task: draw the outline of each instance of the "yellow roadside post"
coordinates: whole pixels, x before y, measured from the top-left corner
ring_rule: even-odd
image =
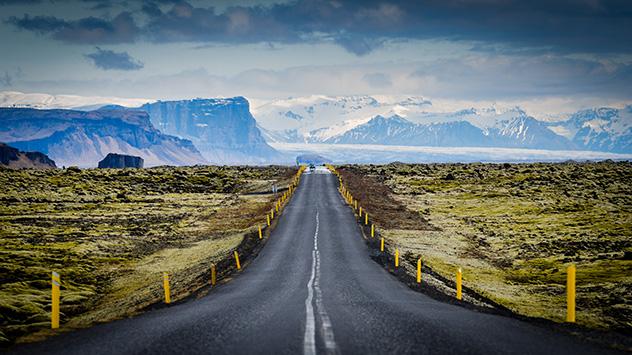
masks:
[[[396,247],[395,254],[395,268],[398,268],[399,266],[399,251]]]
[[[576,281],[576,265],[570,265],[567,269],[567,314],[566,321],[574,323],[575,319],[576,303],[575,305],[576,297],[576,291],[575,287]]]
[[[262,239],[262,230],[260,225],[258,228],[259,235],[259,239]]]
[[[358,203],[357,202],[359,201],[355,200],[354,202],[355,204],[355,208],[357,211],[358,207]]]
[[[270,226],[270,216],[268,213],[266,217],[267,219],[267,225]]]
[[[216,282],[216,268],[215,264],[212,264],[211,267],[211,285],[214,286],[215,286]]]
[[[373,223],[371,226],[371,236],[373,239],[375,232],[374,234],[375,230],[375,227]]]
[[[460,268],[457,269],[456,278],[456,297],[458,300],[462,300],[462,269]]]
[[[60,283],[61,285],[60,276],[58,273],[53,271],[52,274],[52,278],[51,311],[51,329],[55,329],[59,328],[60,318]]]
[[[271,214],[270,212],[271,216],[271,219],[274,219],[274,209],[271,209]]]
[[[368,225],[368,213],[365,212],[365,225]]]
[[[384,239],[382,236],[380,246],[380,251],[383,252],[384,252]]]
[[[241,268],[238,252],[236,251],[234,251],[234,256],[236,264],[237,271],[238,270],[242,269]]]
[[[165,301],[166,304],[170,304],[171,299],[170,298],[170,292],[169,275],[167,272],[163,272],[163,287],[164,291]]]
[[[359,213],[361,217],[362,215],[362,206],[359,207]]]
[[[419,258],[417,264],[417,278],[416,280],[418,284],[421,284],[421,277],[422,263],[421,258]]]

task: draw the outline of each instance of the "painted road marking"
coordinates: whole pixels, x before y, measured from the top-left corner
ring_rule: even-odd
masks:
[[[304,338],[304,354],[309,355],[316,355],[315,338],[315,322],[314,311],[312,303],[313,297],[313,290],[312,286],[315,278],[316,268],[316,262],[315,251],[312,252],[313,259],[311,276],[307,286],[308,288],[308,295],[305,302],[306,308],[306,322]]]
[[[334,338],[333,329],[329,318],[322,301],[322,292],[320,288],[320,258],[318,248],[319,214],[317,210],[316,217],[316,229],[314,235],[314,248],[312,252],[312,270],[310,278],[307,285],[308,289],[308,295],[305,302],[306,306],[306,324],[304,338],[304,354],[316,354],[316,333],[314,303],[314,299],[321,325],[321,333],[324,339],[325,347],[328,353],[335,353],[336,345]]]

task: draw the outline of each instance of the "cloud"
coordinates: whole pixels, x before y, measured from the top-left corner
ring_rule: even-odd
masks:
[[[273,98],[319,94],[332,95],[357,95],[383,93],[390,95],[414,95],[447,100],[491,101],[512,100],[517,102],[550,100],[556,98],[592,98],[594,102],[610,102],[614,100],[629,100],[632,95],[632,65],[605,61],[561,58],[546,56],[533,57],[521,56],[487,56],[480,53],[465,57],[452,59],[420,60],[405,63],[385,62],[362,64],[307,66],[293,67],[281,70],[250,70],[229,76],[210,74],[204,70],[189,71],[165,75],[142,76],[134,79],[34,82],[20,81],[15,89],[39,92],[72,92],[100,96],[136,96],[141,92],[146,97],[169,99],[200,97],[234,96],[241,95],[258,98]]]
[[[3,5],[17,5],[34,4],[41,3],[42,0],[0,0],[0,6]]]
[[[334,41],[348,51],[358,56],[362,56],[366,55],[383,46],[384,42],[383,40],[369,38],[365,38],[356,36],[348,35],[336,35]]]
[[[387,74],[381,73],[368,73],[364,75],[363,80],[368,83],[372,87],[378,89],[387,88],[392,86],[392,82],[390,78]]]
[[[44,35],[49,35],[53,38],[67,43],[78,44],[105,44],[128,43],[135,41],[140,31],[130,12],[122,12],[114,18],[110,20],[94,17],[88,17],[77,20],[68,21],[51,16],[37,16],[31,17],[25,14],[23,18],[11,17],[6,21],[20,29],[32,31]]]
[[[15,70],[4,70],[4,73],[0,72],[0,87],[13,87],[16,83],[16,82],[24,77],[24,73],[21,67],[17,67],[13,69]]]
[[[624,0],[596,0],[586,1],[564,0],[503,0],[429,0],[424,2],[404,0],[297,1],[249,6],[230,6],[220,11],[212,7],[195,6],[183,1],[162,0],[139,3],[120,2],[135,9],[123,12],[111,20],[93,17],[76,20],[66,20],[53,17],[12,18],[8,21],[16,27],[50,35],[56,39],[72,43],[117,43],[132,42],[140,37],[153,42],[192,42],[237,44],[266,42],[281,43],[336,43],[351,53],[362,56],[381,48],[387,40],[426,40],[470,41],[482,44],[479,48],[489,48],[487,44],[500,44],[506,47],[523,48],[544,48],[547,52],[566,53],[632,53],[632,2]],[[59,6],[72,6],[70,2]]]
[[[139,70],[143,68],[144,64],[130,56],[127,52],[115,52],[111,50],[104,50],[96,46],[96,52],[84,55],[87,59],[91,60],[96,67],[105,70],[124,70],[126,71]]]

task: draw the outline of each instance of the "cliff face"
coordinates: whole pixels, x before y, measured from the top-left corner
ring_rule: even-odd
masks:
[[[5,167],[18,169],[21,168],[47,169],[56,168],[55,162],[42,153],[38,152],[23,152],[18,150],[3,143],[0,143],[0,165]]]
[[[61,165],[76,165],[84,167],[93,167],[107,154],[111,152],[141,156],[149,166],[162,165],[186,165],[201,164],[206,162],[199,152],[190,141],[163,134],[152,125],[146,112],[127,110],[101,110],[88,112],[68,110],[45,110],[10,108],[0,108],[0,141],[4,141],[19,149],[40,151],[48,155]]]
[[[144,160],[140,157],[113,153],[109,153],[105,158],[98,163],[98,168],[143,168]]]
[[[202,99],[175,101],[161,101],[142,106],[141,110],[146,111],[149,115],[153,124],[163,132],[192,140],[208,161],[215,163],[263,163],[275,160],[280,155],[266,143],[250,111],[248,100],[242,97],[225,99]]]

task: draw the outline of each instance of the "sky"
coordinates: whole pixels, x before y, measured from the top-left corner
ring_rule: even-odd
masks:
[[[258,100],[310,95],[410,95],[427,97],[433,101],[469,105],[473,103],[520,105],[542,113],[568,112],[590,106],[621,106],[632,101],[632,0],[480,0],[376,1],[372,0],[290,1],[239,0],[233,1],[124,0],[116,1],[86,0],[0,0],[0,91],[12,91],[160,99],[242,96]]]

